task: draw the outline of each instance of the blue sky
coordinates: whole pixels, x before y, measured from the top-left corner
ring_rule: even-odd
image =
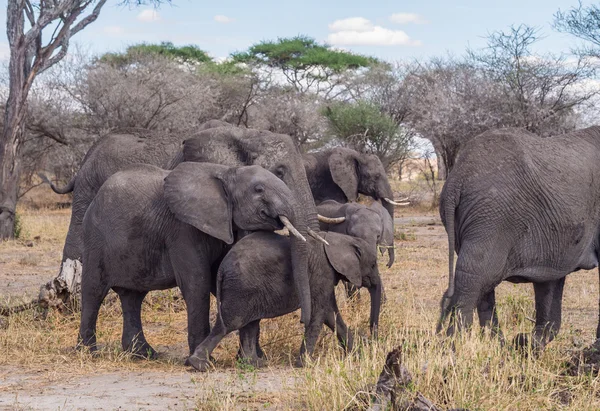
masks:
[[[350,0],[260,1],[256,0],[249,2],[223,0],[209,2],[197,0],[173,0],[173,6],[166,5],[156,10],[146,7],[131,8],[118,6],[118,0],[109,0],[97,21],[72,39],[95,53],[120,50],[132,43],[170,41],[178,45],[195,44],[215,57],[224,57],[235,51],[243,50],[259,41],[304,34],[342,48],[392,61],[443,55],[447,53],[462,54],[467,45],[476,48],[485,46],[485,33],[508,28],[512,24],[526,23],[540,28],[545,37],[537,46],[538,51],[566,52],[577,42],[574,38],[553,31],[550,25],[554,14],[559,8],[565,10],[577,4],[577,0],[451,0],[428,0],[395,2],[372,0]],[[6,32],[0,33],[0,57],[6,57],[7,49]],[[0,0],[0,22],[4,28],[7,0]]]

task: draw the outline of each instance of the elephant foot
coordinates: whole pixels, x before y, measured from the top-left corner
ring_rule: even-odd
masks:
[[[259,349],[255,352],[248,354],[244,353],[240,348],[236,356],[236,361],[253,366],[255,368],[261,368],[265,366],[267,361],[266,360],[265,355],[263,351]]]
[[[296,359],[293,365],[296,368],[302,368],[306,366],[308,361],[310,357],[306,354],[300,354]]]
[[[209,360],[211,359],[203,358],[199,357],[195,355],[191,355],[186,362],[186,365],[192,366],[195,370],[202,372],[206,372],[207,371],[211,368],[213,367],[213,363]]]
[[[144,341],[145,342],[139,342],[135,343],[133,347],[128,347],[125,351],[130,353],[134,357],[145,359],[154,359],[158,358],[158,354],[148,343]]]
[[[91,355],[93,356],[97,356],[99,355],[98,348],[96,343],[88,344],[84,344],[83,341],[79,340],[76,345],[73,349],[74,351],[83,352],[87,352]]]
[[[246,357],[238,356],[237,359],[239,363],[246,364],[251,366],[255,368],[261,368],[265,366],[266,364],[266,360],[257,356],[252,356]]]
[[[192,366],[192,365],[190,361],[189,357],[185,359],[184,366]],[[214,357],[213,356],[209,356],[209,360],[211,363],[215,363],[216,361]],[[191,357],[193,354],[190,355],[190,356]]]
[[[513,346],[516,350],[520,351],[527,352],[527,349],[530,345],[532,353],[537,354],[541,353],[544,349],[546,344],[544,343],[543,339],[538,336],[534,334],[523,333],[519,333],[514,337],[513,342]]]

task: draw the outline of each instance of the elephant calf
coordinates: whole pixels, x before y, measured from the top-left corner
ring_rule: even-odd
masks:
[[[245,359],[256,365],[261,363],[261,351],[258,345],[259,323],[262,318],[272,318],[292,312],[300,307],[296,293],[292,273],[290,242],[289,238],[266,232],[258,232],[245,237],[233,246],[220,265],[217,281],[218,318],[208,337],[197,348],[188,361],[196,370],[205,371],[210,365],[210,355],[219,342],[230,332],[240,330],[241,347],[240,354]],[[328,247],[309,237],[309,243],[312,254],[326,253],[328,264],[317,272],[311,270],[310,277],[312,304],[312,317],[305,330],[305,335],[297,365],[301,365],[305,353],[312,354],[323,323],[336,332],[341,345],[348,350],[352,348],[352,335],[341,317],[336,303],[334,289],[340,278],[351,282],[355,285],[368,287],[374,294],[372,301],[371,324],[376,325],[379,314],[380,298],[380,282],[375,251],[362,239],[335,233],[326,233],[325,238],[329,243]]]
[[[123,348],[141,356],[153,356],[154,352],[144,337],[140,315],[142,301],[149,291],[179,286],[187,307],[188,317],[188,343],[191,354],[209,333],[209,300],[213,276],[220,261],[227,251],[227,245],[233,243],[235,230],[277,230],[286,225],[292,234],[304,239],[293,226],[294,216],[294,198],[288,187],[273,174],[259,166],[232,168],[216,164],[187,162],[178,165],[171,173],[154,166],[140,164],[112,175],[102,186],[86,212],[83,223],[84,244],[82,286],[82,307],[79,343],[96,350],[96,321],[101,303],[111,288],[120,296],[124,321],[122,339]]]

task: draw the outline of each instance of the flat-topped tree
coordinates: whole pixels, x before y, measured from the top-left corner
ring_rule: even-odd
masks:
[[[38,75],[63,59],[68,51],[71,38],[97,19],[107,0],[7,0],[7,37],[10,49],[9,72],[9,94],[5,106],[2,130],[0,137],[0,239],[8,239],[14,237],[14,225],[20,173],[20,149],[23,143],[23,127],[27,109],[27,98],[35,79]],[[149,4],[157,6],[163,3],[170,3],[172,0],[123,0],[117,4],[134,6]]]
[[[174,60],[183,64],[197,65],[204,63],[211,63],[212,59],[207,52],[194,45],[176,46],[170,42],[162,42],[158,44],[143,43],[132,45],[127,47],[126,51],[121,53],[109,52],[101,55],[98,61],[116,66],[125,66],[132,63],[145,56],[159,56]]]
[[[333,98],[339,92],[338,87],[342,82],[344,75],[368,67],[378,62],[375,58],[363,56],[346,51],[332,49],[328,45],[319,43],[312,38],[301,35],[290,38],[280,38],[276,41],[266,41],[253,45],[246,51],[231,54],[234,62],[245,63],[260,68],[278,71],[282,73],[287,83],[298,92],[312,91],[326,98]]]

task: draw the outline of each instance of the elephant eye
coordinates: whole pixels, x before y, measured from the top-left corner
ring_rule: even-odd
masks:
[[[281,179],[285,174],[285,170],[283,166],[281,166],[276,168],[275,173],[276,176]]]
[[[255,192],[260,193],[264,192],[264,186],[261,184],[257,184],[254,188]]]

